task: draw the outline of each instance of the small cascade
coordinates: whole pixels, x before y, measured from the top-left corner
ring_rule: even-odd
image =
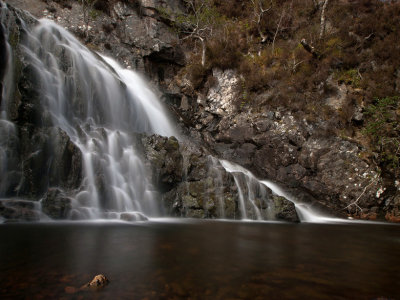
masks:
[[[248,170],[238,165],[226,160],[219,160],[219,162],[227,172],[231,173],[234,178],[235,184],[236,184],[239,202],[239,209],[243,220],[269,220],[273,219],[274,204],[268,195],[266,187]]]
[[[269,199],[265,188],[271,189],[272,193],[278,196],[283,197],[294,204],[296,209],[297,214],[301,222],[311,222],[315,223],[334,222],[340,219],[336,219],[323,216],[314,210],[309,205],[302,203],[298,203],[295,198],[286,192],[280,187],[277,184],[267,180],[259,180],[248,170],[239,165],[233,163],[225,160],[220,160],[221,165],[225,168],[225,170],[233,175],[238,189],[241,213],[244,219],[248,218],[249,207],[253,209],[254,214],[257,216],[257,220],[270,220],[274,209],[274,202]],[[262,195],[261,199],[264,199],[264,202],[268,204],[268,212],[267,217],[262,217],[260,207],[255,200],[256,198],[257,190],[262,191]],[[242,191],[247,189],[247,195]]]

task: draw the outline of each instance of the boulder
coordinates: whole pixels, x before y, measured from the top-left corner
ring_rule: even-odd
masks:
[[[273,199],[274,209],[275,218],[278,220],[283,220],[293,222],[300,222],[299,218],[297,214],[296,209],[294,204],[283,197],[274,195],[272,198]]]
[[[40,211],[37,209],[39,204],[32,201],[20,200],[15,200],[12,199],[8,200],[0,200],[0,218],[3,218],[7,222],[30,221],[40,221]]]
[[[141,141],[144,149],[144,156],[148,166],[151,171],[153,183],[160,188],[162,192],[166,192],[172,189],[176,184],[182,180],[183,170],[183,158],[181,153],[180,153],[178,140],[174,137],[164,137],[157,135],[150,136],[144,136]]]
[[[66,219],[71,211],[71,199],[65,195],[63,191],[57,188],[49,188],[46,194],[42,200],[42,210],[45,214],[54,219]]]

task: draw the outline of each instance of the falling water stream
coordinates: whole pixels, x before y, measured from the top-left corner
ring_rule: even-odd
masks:
[[[303,203],[299,203],[296,199],[277,184],[267,180],[259,180],[248,170],[237,164],[224,160],[219,160],[221,164],[225,169],[225,170],[233,175],[238,189],[240,205],[240,209],[245,220],[247,219],[246,204],[251,207],[257,217],[256,220],[266,220],[271,219],[271,213],[270,213],[263,217],[258,205],[256,203],[256,198],[255,196],[257,189],[263,191],[263,187],[271,190],[275,195],[283,197],[294,204],[298,215],[301,222],[319,223],[334,222],[347,222],[343,219],[333,218],[323,215],[319,212],[315,211],[310,205]],[[273,211],[273,201],[269,200],[264,190],[263,194],[269,208]],[[246,186],[247,193],[246,195],[243,191]]]
[[[82,45],[68,32],[51,21],[43,19],[31,31],[26,28],[26,33],[22,48],[28,61],[35,71],[40,83],[42,119],[65,132],[82,153],[84,176],[82,187],[72,198],[72,212],[70,217],[82,219],[103,218],[119,218],[121,213],[137,214],[140,219],[144,216],[158,217],[162,212],[156,202],[157,192],[151,183],[145,167],[135,148],[134,132],[156,133],[166,136],[176,135],[174,128],[157,98],[143,79],[133,71],[124,69],[111,59],[94,54]],[[12,167],[16,168],[8,143],[17,142],[15,125],[9,121],[7,114],[7,99],[11,99],[12,73],[9,69],[12,64],[11,49],[7,43],[7,74],[3,80],[5,87],[2,91],[2,100],[0,133],[2,137],[0,144],[0,169],[2,176],[0,191],[0,198],[7,188],[7,177],[11,175]],[[3,6],[2,13],[7,10]]]
[[[29,35],[24,49],[37,71],[43,85],[44,108],[51,117],[54,124],[64,130],[82,152],[85,173],[84,188],[74,198],[72,217],[83,218],[118,218],[120,213],[124,212],[155,217],[161,213],[156,202],[157,193],[150,181],[143,163],[137,152],[132,132],[156,133],[167,136],[177,135],[157,98],[142,78],[134,72],[122,69],[116,62],[109,58],[97,56],[83,46],[68,32],[59,26],[48,20],[42,20]],[[99,179],[97,174],[105,174],[100,180],[104,189],[99,190]]]

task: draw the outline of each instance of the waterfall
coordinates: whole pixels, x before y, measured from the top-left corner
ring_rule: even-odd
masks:
[[[249,207],[257,217],[256,220],[267,220],[271,219],[272,212],[274,209],[274,203],[266,196],[265,187],[271,190],[275,195],[283,197],[294,204],[298,216],[301,222],[323,223],[328,222],[339,222],[344,220],[327,217],[322,215],[313,209],[308,205],[304,203],[300,203],[291,195],[285,191],[277,184],[267,180],[259,180],[248,170],[237,164],[224,160],[220,160],[221,165],[225,168],[225,170],[233,175],[238,191],[240,204],[239,206],[243,219],[248,219],[248,215]],[[255,200],[255,195],[261,190],[263,193],[261,199],[264,199],[267,203],[269,210],[269,215],[262,217],[261,215],[261,211]],[[244,187],[247,191],[247,195],[243,193]]]
[[[74,219],[113,218],[143,219],[144,215],[153,217],[161,215],[160,206],[157,202],[157,191],[152,185],[149,174],[135,146],[136,142],[134,133],[155,133],[166,136],[177,135],[162,106],[144,79],[133,71],[125,70],[112,59],[95,54],[85,47],[67,31],[49,20],[42,19],[31,31],[26,26],[26,36],[21,46],[26,58],[38,79],[40,87],[41,122],[63,130],[82,153],[84,176],[81,188],[73,195],[69,195],[72,202],[72,211],[69,217]],[[2,122],[9,122],[10,126],[1,126],[1,136],[12,136],[13,124],[7,120],[6,109],[2,104]],[[7,174],[6,165],[10,158],[5,157],[4,151],[7,147],[0,144],[1,174]]]
[[[232,174],[238,191],[239,209],[241,213],[242,219],[246,220],[250,219],[259,220],[271,219],[271,211],[273,208],[273,204],[266,195],[266,189],[256,178],[251,172],[240,166],[226,160],[219,160],[220,163],[226,171]],[[267,208],[264,210],[261,208]]]
[[[4,2],[0,2],[1,9],[0,18],[0,55],[3,56],[3,63],[0,64],[0,146],[0,174],[3,178],[0,181],[0,196],[4,195],[9,188],[11,179],[17,175],[11,170],[14,170],[17,164],[17,159],[16,154],[11,150],[13,145],[18,144],[18,138],[15,124],[10,121],[7,111],[10,99],[13,97],[12,92],[14,83],[13,80],[14,74],[12,66],[13,66],[13,57],[10,44],[8,42],[9,33],[7,27],[2,23],[5,23],[7,8]],[[3,176],[3,174],[9,174],[9,176]]]
[[[24,29],[24,39],[20,45],[24,59],[33,73],[37,85],[40,110],[40,125],[57,132],[61,131],[79,149],[82,159],[83,175],[81,186],[65,194],[71,202],[72,208],[67,217],[73,219],[94,219],[103,218],[110,219],[141,220],[151,217],[163,216],[158,193],[151,180],[151,176],[136,146],[138,137],[137,133],[154,133],[165,136],[178,136],[174,128],[157,97],[142,77],[133,71],[124,69],[112,59],[92,52],[85,47],[67,31],[51,21],[42,19],[32,30],[19,21]],[[257,179],[251,172],[236,164],[210,156],[208,162],[208,177],[212,178],[217,185],[212,191],[218,202],[218,216],[225,218],[224,186],[222,169],[232,175],[236,188],[240,215],[243,220],[274,220],[274,201],[271,197],[271,192],[294,203],[301,221],[310,222],[326,220],[304,204],[299,204],[295,199],[271,182]],[[23,180],[21,163],[17,153],[11,149],[19,148],[18,129],[8,114],[8,101],[13,98],[13,54],[8,43],[4,42],[4,49],[0,49],[5,56],[4,74],[0,74],[1,86],[0,135],[0,198],[7,198],[10,189],[18,192]],[[8,33],[3,23],[5,18],[6,6],[2,3],[0,36],[7,41]],[[49,165],[56,150],[52,149],[49,154]],[[30,155],[36,155],[41,149]]]

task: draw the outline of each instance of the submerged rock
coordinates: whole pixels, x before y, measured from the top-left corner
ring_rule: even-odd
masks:
[[[95,291],[104,288],[110,282],[108,278],[104,275],[103,274],[99,274],[95,276],[94,277],[91,281],[84,285],[79,288],[74,287],[70,286],[65,287],[64,291],[68,294],[74,294],[79,293],[79,294],[91,291]],[[77,299],[83,298],[83,296],[81,296]]]

